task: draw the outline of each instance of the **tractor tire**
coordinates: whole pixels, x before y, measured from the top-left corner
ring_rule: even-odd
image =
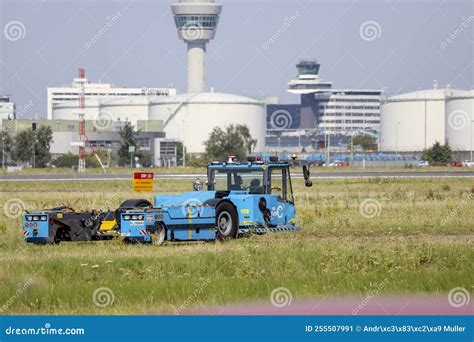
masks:
[[[238,216],[236,211],[234,207],[231,203],[227,202],[222,202],[217,206],[216,211],[216,221],[217,235],[217,239],[221,240],[230,239],[236,238],[238,231]]]
[[[117,223],[120,223],[120,214],[124,211],[128,209],[152,208],[152,203],[145,199],[128,199],[121,203],[119,207],[115,210],[115,218]]]
[[[154,228],[150,231],[151,241],[152,244],[161,246],[164,242],[166,239],[166,229],[165,225],[161,224],[156,225],[158,226],[152,227]]]
[[[144,199],[129,199],[127,200],[126,200],[120,204],[119,208],[131,209],[140,208],[145,208],[150,207],[153,205],[148,200]]]

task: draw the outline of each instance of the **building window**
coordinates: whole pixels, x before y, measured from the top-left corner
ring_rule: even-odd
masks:
[[[207,28],[211,28],[213,29],[217,27],[218,19],[219,21],[219,16],[215,15],[180,15],[175,17],[175,22],[177,27],[180,28],[184,27],[185,25],[192,27],[194,23],[194,25],[200,27]]]

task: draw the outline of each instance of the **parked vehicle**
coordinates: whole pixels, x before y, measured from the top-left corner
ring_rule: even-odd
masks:
[[[464,165],[462,166],[469,167],[474,167],[474,161],[467,160],[462,163]]]
[[[346,161],[335,161],[331,163],[330,162],[329,166],[334,167],[346,167],[350,166],[350,163]]]
[[[428,167],[430,166],[428,161],[424,160],[419,160],[417,164],[417,167]]]
[[[317,161],[313,161],[310,165],[312,167],[324,167],[326,165],[325,161],[321,160],[315,160]]]

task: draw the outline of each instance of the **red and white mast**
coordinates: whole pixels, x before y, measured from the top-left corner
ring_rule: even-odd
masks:
[[[87,140],[85,130],[85,84],[86,80],[85,75],[85,69],[79,68],[78,74],[79,90],[79,97],[78,95],[79,103],[79,113],[78,111],[79,119],[78,125],[79,131],[79,138],[80,142],[79,149],[79,153],[78,172],[81,173],[85,172],[86,164],[86,156],[85,152],[86,140]]]

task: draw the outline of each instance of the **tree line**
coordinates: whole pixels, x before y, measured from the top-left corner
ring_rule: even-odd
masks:
[[[48,126],[42,126],[34,130],[30,128],[19,132],[13,140],[6,130],[0,131],[0,137],[2,145],[0,151],[0,158],[5,164],[28,165],[40,168],[49,166],[64,167],[75,167],[78,163],[78,155],[68,153],[60,156],[53,160],[50,151],[50,147],[53,140],[52,128]],[[253,152],[257,143],[257,139],[253,139],[247,125],[228,125],[226,128],[215,127],[204,144],[205,148],[205,153],[199,156],[186,154],[187,164],[191,166],[205,166],[211,160],[226,160],[231,153],[241,160],[245,160],[247,156]],[[119,130],[120,145],[115,155],[99,149],[97,153],[100,159],[120,166],[128,166],[135,163],[135,157],[139,164],[145,167],[149,167],[153,165],[151,155],[145,151],[139,151],[137,137],[140,131],[128,122]],[[423,159],[427,160],[434,165],[445,165],[452,161],[452,152],[448,143],[442,145],[437,142],[430,148],[423,151]],[[377,151],[377,145],[375,137],[365,134],[361,134],[353,137],[348,149],[359,146],[365,151]],[[91,167],[101,167],[96,159],[90,152],[86,157],[86,166]],[[178,143],[177,150],[178,165],[182,165],[183,160],[182,143]],[[130,152],[130,147],[134,147],[135,152]]]
[[[50,126],[40,126],[37,130],[33,130],[30,128],[19,132],[14,140],[10,136],[7,131],[3,130],[0,133],[0,138],[2,145],[0,151],[0,158],[6,165],[10,162],[15,162],[16,164],[29,163],[34,167],[45,167],[49,164],[51,160],[50,145],[52,141],[52,131]]]
[[[70,152],[60,156],[53,160],[50,150],[51,144],[53,141],[53,133],[51,127],[47,126],[40,126],[36,129],[29,128],[18,132],[14,140],[6,130],[0,131],[0,159],[4,165],[30,165],[37,168],[43,168],[48,166],[63,167],[77,167],[79,156]],[[135,130],[134,126],[130,123],[126,123],[121,129],[119,133],[120,137],[120,145],[116,156],[100,149],[97,150],[97,154],[103,162],[109,158],[119,166],[130,166],[131,156],[133,165],[136,161],[141,165],[147,167],[152,166],[152,159],[150,154],[145,151],[139,151],[137,136],[139,132]],[[99,162],[91,152],[86,155],[86,165],[89,167],[100,167]],[[135,152],[131,153],[129,151],[130,146],[135,146]],[[86,149],[90,151],[90,147]]]

